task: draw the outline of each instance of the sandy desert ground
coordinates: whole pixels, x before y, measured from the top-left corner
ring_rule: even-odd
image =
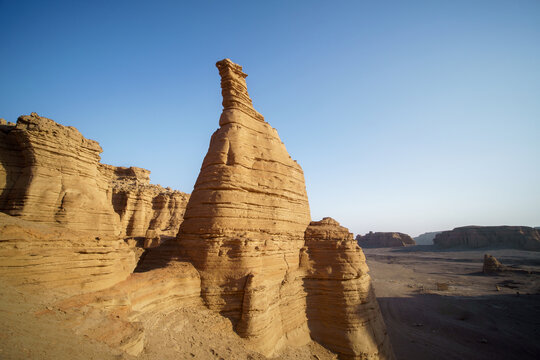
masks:
[[[125,360],[217,359],[227,360],[240,359],[262,360],[267,358],[247,348],[245,341],[235,333],[229,320],[207,309],[180,309],[168,315],[159,314],[148,322],[152,324],[147,332],[146,344],[142,353],[137,358],[117,349],[112,349],[104,344],[73,332],[66,320],[66,314],[49,305],[54,299],[38,287],[13,288],[4,284],[0,290],[0,359],[5,360],[33,359],[37,360],[52,359],[106,360],[121,359]],[[293,359],[300,360],[317,359],[324,360],[337,359],[336,355],[314,342],[300,347],[288,347],[282,351],[276,359]]]
[[[431,246],[416,246],[404,248],[364,249],[374,282],[375,289],[397,360],[450,359],[540,359],[540,253],[527,251],[494,249],[447,251],[436,250]],[[505,265],[513,267],[516,271],[507,272],[494,276],[484,275],[481,271],[485,252],[493,255]]]

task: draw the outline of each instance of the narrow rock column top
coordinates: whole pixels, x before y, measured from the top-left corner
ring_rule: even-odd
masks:
[[[224,110],[237,109],[260,121],[264,121],[264,117],[253,108],[252,101],[248,93],[245,77],[249,76],[242,71],[242,66],[234,63],[229,59],[224,59],[217,62],[216,67],[218,68],[221,79],[221,84],[223,100],[222,103]]]

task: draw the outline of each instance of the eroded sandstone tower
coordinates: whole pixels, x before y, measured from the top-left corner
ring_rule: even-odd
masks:
[[[179,243],[201,274],[201,293],[208,306],[231,318],[240,334],[252,340],[263,353],[270,354],[288,340],[300,344],[310,340],[306,323],[304,296],[297,294],[303,291],[299,266],[299,253],[304,244],[304,232],[310,220],[309,208],[302,169],[289,155],[277,133],[253,107],[248,92],[242,67],[226,59],[216,63],[220,73],[224,108],[219,123],[220,127],[213,135],[192,194],[178,236]]]
[[[363,254],[346,229],[327,221],[311,230],[309,207],[302,168],[289,155],[277,133],[253,107],[248,92],[242,67],[226,59],[216,63],[220,73],[224,108],[219,123],[220,127],[212,136],[209,148],[187,207],[177,240],[180,252],[194,264],[201,276],[201,294],[207,306],[230,318],[239,334],[250,341],[254,348],[270,357],[285,345],[303,345],[313,338],[339,353],[343,358],[362,359],[393,359],[392,354],[382,319],[372,291]],[[332,276],[326,273],[329,264],[337,271]],[[337,317],[331,316],[336,307],[340,307]],[[336,265],[327,263],[336,260]]]

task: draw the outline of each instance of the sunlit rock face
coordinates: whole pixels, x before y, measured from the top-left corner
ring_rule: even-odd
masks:
[[[48,291],[55,291],[69,294],[86,292],[106,288],[127,278],[136,266],[136,259],[133,250],[122,239],[115,236],[103,235],[98,237],[85,231],[80,231],[69,229],[61,225],[53,225],[30,221],[0,213],[0,277],[3,282],[15,285],[33,285],[42,286]]]
[[[0,188],[1,186],[0,211],[26,220],[48,224],[60,224],[72,230],[91,231],[95,234],[117,235],[120,231],[118,215],[114,212],[111,202],[110,184],[100,171],[98,166],[102,150],[97,142],[83,137],[76,128],[59,125],[52,120],[34,114],[19,117],[16,126],[2,126],[0,134],[4,141],[1,149]]]
[[[137,167],[123,168],[100,163],[101,148],[97,142],[84,138],[77,129],[60,125],[52,120],[33,114],[19,117],[17,124],[0,124],[0,211],[30,221],[63,226],[72,230],[91,232],[96,235],[112,235],[158,239],[162,235],[175,237],[182,221],[189,194],[150,184],[150,171]]]
[[[212,136],[209,148],[187,207],[177,239],[182,249],[201,274],[201,293],[206,304],[232,319],[241,335],[251,340],[262,353],[271,354],[287,342],[301,344],[310,340],[305,317],[305,302],[299,264],[299,252],[304,243],[304,232],[311,219],[302,168],[289,155],[277,133],[253,107],[248,94],[242,67],[226,59],[216,63],[220,73],[224,108],[219,123],[220,127]]]
[[[145,237],[149,240],[157,239],[159,244],[159,236],[166,236],[174,237],[178,232],[190,194],[164,187],[158,185],[150,184],[150,170],[134,167],[120,167],[101,164],[100,171],[106,175],[112,186],[112,202],[115,212],[120,215],[120,219],[122,234],[128,237]]]
[[[305,233],[305,252],[302,263],[307,269],[304,281],[307,297],[307,316],[312,338],[339,354],[342,358],[353,359],[393,359],[393,355],[383,319],[376,300],[364,255],[349,231],[332,218],[324,218],[323,220],[311,222]]]
[[[252,106],[241,67],[227,59],[217,63],[221,78],[224,109],[220,119],[220,128],[214,133],[177,237],[177,254],[172,257],[190,260],[201,274],[201,294],[207,306],[220,312],[232,320],[238,333],[249,341],[256,350],[268,356],[276,355],[284,345],[302,345],[312,338],[324,344],[344,358],[363,359],[389,359],[393,358],[382,318],[374,296],[363,255],[349,232],[332,219],[310,224],[310,214],[302,169],[289,155],[276,132]]]

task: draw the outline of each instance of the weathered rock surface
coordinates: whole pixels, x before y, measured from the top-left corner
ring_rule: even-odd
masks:
[[[68,294],[87,292],[106,288],[127,278],[136,266],[136,260],[133,250],[121,238],[108,236],[96,237],[86,232],[67,229],[63,227],[32,222],[0,213],[0,276],[4,282],[8,282],[14,285],[41,285],[50,290]]]
[[[189,195],[182,192],[150,184],[149,170],[133,167],[127,168],[101,164],[99,155],[102,150],[97,142],[84,138],[74,127],[66,127],[33,113],[29,116],[20,116],[17,125],[0,125],[0,212],[32,221],[63,226],[70,229],[88,231],[96,235],[102,234],[132,237],[148,237],[150,246],[158,246],[161,235],[172,237],[177,234]]]
[[[330,218],[311,223],[303,172],[300,166],[291,158],[276,132],[252,106],[241,67],[227,59],[216,63],[222,79],[223,109],[219,129],[214,133],[191,198],[185,194],[149,184],[149,171],[138,168],[120,168],[99,163],[100,146],[95,142],[84,138],[75,128],[64,127],[36,114],[20,118],[16,126],[0,124],[1,184],[0,213],[0,279],[11,286],[33,285],[64,298],[38,315],[62,316],[64,324],[78,335],[100,341],[136,356],[143,350],[146,332],[156,320],[180,309],[201,310],[202,304],[228,317],[247,347],[268,356],[278,355],[287,346],[302,346],[316,339],[345,359],[394,359],[373,291],[364,256],[349,231]],[[138,265],[134,238],[146,237],[146,247],[158,245],[161,236],[173,235],[179,227],[177,238],[148,251]]]
[[[77,333],[105,343],[113,348],[119,348],[132,355],[136,356],[143,350],[145,342],[145,328],[150,327],[154,317],[158,315],[163,316],[183,308],[201,308],[199,274],[190,263],[177,262],[165,268],[157,269],[143,273],[133,273],[125,280],[116,284],[112,287],[99,291],[72,297],[55,304],[54,308],[67,314],[66,324]]]
[[[112,208],[109,182],[98,170],[101,148],[97,142],[84,138],[75,128],[62,126],[33,112],[31,116],[20,116],[16,126],[3,126],[0,132],[2,138],[0,152],[0,211],[26,220],[48,224],[60,224],[70,229],[77,230],[92,231],[95,235],[101,234],[116,235],[119,231],[119,218]]]
[[[469,248],[497,247],[502,248],[512,248],[536,251],[540,251],[540,232],[534,228],[523,226],[466,226],[443,232],[435,237],[434,244],[442,248],[462,247]]]
[[[299,345],[310,341],[305,314],[305,297],[299,265],[299,253],[304,244],[304,232],[311,219],[302,169],[289,155],[277,133],[252,106],[241,67],[226,59],[217,63],[221,79],[224,109],[219,122],[220,127],[212,136],[209,149],[189,201],[177,240],[183,254],[192,261],[201,274],[201,294],[207,306],[222,313],[232,320],[240,335],[250,340],[263,354],[270,355],[288,343]]]
[[[301,346],[314,337],[346,358],[392,358],[384,325],[372,292],[363,255],[348,232],[326,219],[312,232],[306,232],[310,217],[303,172],[300,166],[292,160],[276,132],[252,106],[241,67],[226,59],[217,63],[222,80],[223,110],[220,120],[220,127],[213,135],[197,181],[188,203],[182,224],[176,240],[150,252],[143,262],[149,268],[180,260],[190,260],[201,275],[201,295],[206,305],[231,319],[237,332],[248,341],[251,347],[267,356],[274,356],[287,345]],[[329,338],[323,339],[327,333],[322,327],[326,324],[336,332]],[[336,318],[331,319],[337,307],[343,307]]]
[[[416,243],[409,235],[397,232],[371,232],[362,236],[357,234],[356,240],[361,247],[370,248],[393,247],[400,247],[416,245]]]
[[[112,185],[112,202],[114,209],[120,216],[122,235],[130,237],[145,237],[149,240],[147,248],[159,245],[160,236],[176,236],[183,218],[189,195],[185,193],[168,188],[164,188],[159,185],[150,184],[150,170],[134,167],[129,168],[100,164],[100,171],[106,175]]]
[[[483,268],[483,272],[486,274],[492,274],[502,272],[506,270],[506,267],[499,262],[495,257],[489,254],[485,254],[484,257]]]
[[[302,262],[308,269],[304,282],[307,294],[307,316],[312,338],[339,354],[342,358],[359,359],[392,359],[393,355],[386,330],[372,286],[364,255],[350,232],[336,221],[330,218],[311,222],[305,233],[305,254]]]

